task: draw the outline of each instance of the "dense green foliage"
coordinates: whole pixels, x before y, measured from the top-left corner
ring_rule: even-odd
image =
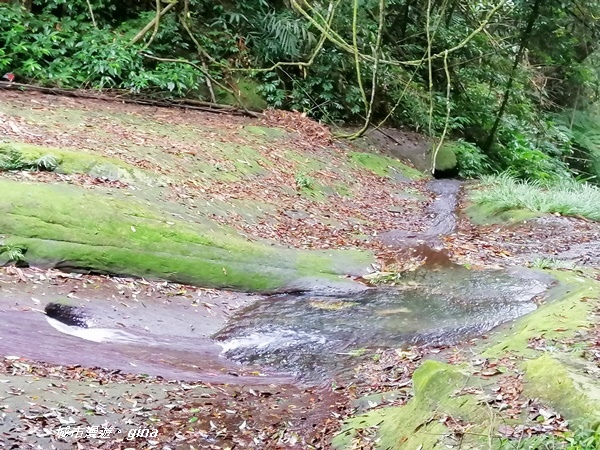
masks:
[[[16,0],[0,4],[0,71],[13,71],[21,81],[75,88],[119,89],[147,96],[199,98],[205,100],[242,97],[244,86],[253,86],[274,107],[296,109],[331,123],[389,120],[387,124],[405,125],[445,139],[461,139],[457,145],[458,164],[463,176],[472,177],[510,167],[519,178],[552,179],[575,173],[593,181],[600,173],[596,114],[588,112],[597,99],[599,82],[597,58],[600,0],[513,0],[485,0],[481,2],[393,0],[351,0],[324,2],[245,0],[214,2],[207,0],[182,0],[158,3],[159,8],[167,10],[156,28],[150,23],[156,14],[157,4],[149,1],[83,0],[33,0],[24,6]],[[137,35],[148,24],[146,34]]]

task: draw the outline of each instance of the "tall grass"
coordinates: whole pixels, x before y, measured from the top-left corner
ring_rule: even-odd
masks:
[[[600,221],[600,188],[590,184],[580,182],[570,179],[566,179],[551,183],[518,180],[505,173],[500,175],[488,176],[482,179],[483,189],[474,193],[472,198],[475,203],[488,206],[494,212],[500,212],[515,209],[527,209],[535,212],[548,213],[557,213],[567,216],[579,216],[593,220]]]

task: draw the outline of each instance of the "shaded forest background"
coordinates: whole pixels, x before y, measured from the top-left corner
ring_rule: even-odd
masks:
[[[476,2],[453,0],[334,0],[328,1],[206,0],[48,0],[4,1],[0,3],[0,72],[14,72],[18,81],[46,86],[108,90],[151,98],[189,98],[214,103],[242,104],[249,109],[272,107],[297,110],[335,126],[356,125],[359,134],[371,126],[404,126],[435,137],[434,154],[445,144],[457,155],[461,176],[473,177],[508,169],[518,178],[541,180],[575,177],[596,182],[600,176],[600,111],[596,106],[599,94],[600,0],[481,0]]]

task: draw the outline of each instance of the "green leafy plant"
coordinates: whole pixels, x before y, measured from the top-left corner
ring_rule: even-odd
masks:
[[[566,444],[567,442],[566,450],[600,450],[600,430],[587,427],[588,426],[581,426],[576,430],[568,434],[565,438]]]
[[[44,155],[34,161],[33,164],[39,171],[54,171],[58,167],[59,163],[58,159],[54,155],[48,154],[49,155]]]
[[[300,190],[305,189],[310,190],[314,188],[314,179],[311,177],[305,174],[300,173],[296,175],[295,180],[297,189]]]
[[[21,151],[13,148],[9,147],[0,152],[0,171],[21,171],[28,170],[49,171],[53,171],[58,167],[59,163],[58,159],[54,155],[48,154],[40,157],[33,161],[25,160]]]
[[[2,244],[0,244],[0,255],[3,255],[9,262],[20,263],[25,261],[25,256],[26,249],[22,247]]]
[[[29,166],[23,159],[22,153],[15,149],[9,149],[8,152],[0,153],[0,170],[8,171],[23,170],[27,169]]]
[[[492,173],[492,165],[490,159],[475,145],[460,139],[449,144],[457,158],[459,171],[459,175],[464,178],[478,178],[484,175]]]

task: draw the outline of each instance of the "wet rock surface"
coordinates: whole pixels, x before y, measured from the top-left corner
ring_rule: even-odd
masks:
[[[475,226],[464,216],[459,218],[458,231],[445,241],[445,247],[452,253],[459,256],[459,260],[487,264],[537,266],[547,264],[551,267],[569,266],[598,267],[600,263],[600,223],[578,218],[553,215],[547,215],[528,219],[522,222],[510,225],[498,224],[483,226]]]
[[[386,245],[395,247],[406,248],[414,247],[425,243],[430,246],[440,246],[440,238],[455,231],[457,220],[456,211],[461,184],[458,180],[441,179],[430,181],[427,186],[434,195],[434,199],[427,210],[430,220],[427,228],[421,231],[417,230],[394,230],[383,233],[379,236],[380,240]]]
[[[11,269],[23,275],[16,282],[9,276],[2,276],[2,297],[0,301],[0,355],[13,355],[31,360],[63,365],[80,365],[88,367],[101,367],[138,374],[192,381],[228,382],[244,380],[244,374],[261,373],[257,367],[243,367],[220,356],[221,349],[208,338],[224,325],[226,317],[235,309],[250,303],[254,297],[247,295],[198,289],[187,286],[145,282],[123,279],[120,283],[104,277],[89,277],[65,275],[55,271],[44,271]],[[292,379],[288,376],[276,376],[270,381],[267,376],[248,375],[256,384]]]
[[[536,309],[536,296],[544,293],[553,280],[549,277],[525,269],[508,271],[472,271],[456,265],[442,266],[436,265],[433,270],[428,266],[406,276],[393,287],[374,288],[352,295],[331,297],[315,296],[278,296],[260,300],[234,315],[223,330],[214,337],[222,347],[225,356],[244,363],[256,363],[292,372],[301,377],[316,380],[320,377],[338,375],[353,366],[358,356],[379,348],[400,348],[412,345],[444,346],[455,344],[486,333],[498,325],[517,318]]]

